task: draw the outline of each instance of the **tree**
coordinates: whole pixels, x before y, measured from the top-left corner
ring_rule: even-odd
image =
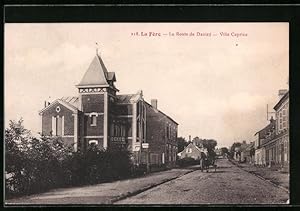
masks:
[[[234,142],[230,148],[230,152],[229,153],[231,158],[233,158],[234,154],[234,152],[238,152],[236,153],[240,155],[240,152],[235,150],[237,149],[236,148],[240,149],[239,148],[241,147],[241,143],[239,142]]]
[[[208,150],[209,153],[214,151],[214,150],[217,145],[217,141],[213,139],[200,139],[199,137],[195,137],[192,142],[197,146],[201,146],[201,145]]]
[[[26,164],[26,151],[28,151],[28,146],[27,141],[31,136],[30,131],[24,128],[23,123],[22,117],[19,121],[10,121],[9,126],[5,131],[5,171],[6,181],[5,185],[7,191],[8,189],[18,187],[19,184],[23,184],[23,180],[24,178],[22,174]]]
[[[203,140],[203,145],[206,149],[207,147],[208,152],[213,152],[215,148],[217,145],[217,141],[213,139],[203,139],[202,142]]]
[[[230,150],[230,151],[234,152],[236,149],[237,148],[241,147],[241,143],[239,142],[234,142],[231,147]]]
[[[177,138],[178,152],[179,152],[183,151],[185,147],[189,144],[185,139],[186,138],[180,137]]]
[[[222,155],[227,154],[228,154],[229,151],[227,147],[222,147],[221,150]]]
[[[27,194],[46,190],[52,187],[57,187],[65,183],[65,169],[62,164],[69,154],[69,150],[68,147],[64,146],[63,141],[58,137],[47,138],[43,136],[38,138],[32,137],[31,132],[23,127],[23,118],[18,121],[10,121],[9,126],[5,131],[5,156],[6,190],[8,194]]]

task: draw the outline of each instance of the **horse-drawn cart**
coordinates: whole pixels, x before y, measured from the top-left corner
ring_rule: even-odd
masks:
[[[214,152],[209,152],[211,153],[207,152],[208,153],[201,152],[200,162],[200,166],[202,173],[205,169],[207,173],[209,171],[209,167],[212,166],[214,169],[216,173],[217,164],[216,166],[216,157]]]

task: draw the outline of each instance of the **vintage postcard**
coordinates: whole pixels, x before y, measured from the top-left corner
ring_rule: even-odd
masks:
[[[212,23],[9,23],[5,24],[4,88],[5,98],[5,205],[12,205],[141,205],[161,205],[172,204],[195,205],[245,204],[249,205],[289,204],[289,165],[290,161],[289,120],[289,22],[240,22]]]

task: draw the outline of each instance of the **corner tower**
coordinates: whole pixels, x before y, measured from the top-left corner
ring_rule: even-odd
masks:
[[[116,92],[119,91],[114,85],[116,78],[114,72],[108,72],[100,56],[97,53],[88,68],[79,84],[77,86],[79,93],[79,108],[82,112],[79,119],[79,134],[81,146],[84,148],[86,148],[88,144],[94,143],[106,149],[108,145],[108,133],[109,111],[109,102],[114,102],[116,96]]]

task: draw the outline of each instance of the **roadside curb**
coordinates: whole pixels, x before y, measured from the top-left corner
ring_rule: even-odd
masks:
[[[124,199],[130,197],[137,195],[140,193],[156,187],[163,184],[176,179],[181,177],[185,175],[193,172],[197,170],[198,169],[192,169],[194,170],[190,170],[178,176],[173,177],[162,181],[158,183],[150,185],[145,187],[132,192],[127,192],[126,194],[122,194],[122,195],[116,197],[109,202],[112,204],[116,202]]]
[[[274,186],[275,186],[287,192],[288,193],[290,193],[290,191],[286,188],[273,182],[272,181],[265,178],[254,172],[249,171],[245,169],[231,160],[229,160],[230,162],[242,170],[253,175],[254,175],[259,178],[273,185]]]

